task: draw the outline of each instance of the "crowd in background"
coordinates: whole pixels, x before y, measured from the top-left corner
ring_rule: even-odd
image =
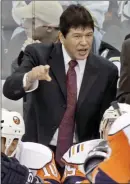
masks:
[[[120,51],[124,37],[128,34],[130,29],[129,8],[129,2],[121,1],[78,1],[60,1],[60,2],[64,9],[69,5],[72,3],[79,3],[83,5],[89,9],[92,13],[96,19],[97,25],[100,29],[100,34],[97,29],[96,31],[95,29],[95,34],[97,34],[97,38],[98,46],[100,45],[100,41],[103,40],[108,43],[110,44]],[[7,76],[11,74],[11,66],[12,62],[16,59],[18,55],[21,50],[23,44],[26,39],[26,36],[24,32],[26,28],[27,27],[23,27],[24,17],[21,19],[16,16],[14,12],[15,8],[21,7],[30,2],[30,0],[25,0],[27,1],[2,1],[2,79],[5,80]],[[31,30],[33,30],[33,26],[31,24],[26,26],[31,26]],[[56,10],[51,10],[54,11]],[[34,16],[36,15],[31,15]]]

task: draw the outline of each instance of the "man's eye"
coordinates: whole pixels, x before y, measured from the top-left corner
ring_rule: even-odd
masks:
[[[76,38],[80,38],[82,36],[78,35],[75,35]]]
[[[90,37],[93,35],[91,34],[85,36]]]

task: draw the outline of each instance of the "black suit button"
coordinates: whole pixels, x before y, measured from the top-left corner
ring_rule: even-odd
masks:
[[[65,110],[67,106],[66,105],[66,104],[63,104],[62,106]]]

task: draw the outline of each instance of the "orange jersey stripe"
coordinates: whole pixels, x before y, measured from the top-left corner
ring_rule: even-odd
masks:
[[[43,181],[47,179],[55,180],[56,181],[60,183],[60,175],[56,167],[54,159],[54,154],[52,160],[52,161],[46,165],[46,166],[41,169],[37,170],[37,176],[39,176],[42,180],[43,178]]]

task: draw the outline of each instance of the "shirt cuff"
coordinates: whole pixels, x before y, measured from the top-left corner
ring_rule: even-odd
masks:
[[[24,92],[28,93],[31,92],[37,89],[39,84],[39,81],[37,80],[35,81],[34,81],[29,89]],[[26,80],[27,72],[24,76],[23,81],[23,86],[25,89],[26,85]]]

